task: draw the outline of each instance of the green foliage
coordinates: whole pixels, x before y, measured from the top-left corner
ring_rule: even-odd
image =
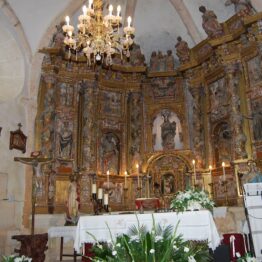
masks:
[[[160,225],[155,225],[154,216],[153,218],[153,226],[151,231],[147,231],[145,227],[138,222],[138,226],[132,226],[127,234],[119,236],[114,240],[112,239],[106,243],[98,243],[97,240],[92,250],[96,256],[91,261],[101,262],[103,261],[116,262],[173,262],[205,262],[210,261],[208,246],[206,242],[202,242],[184,241],[181,236],[176,235],[178,224],[174,230],[172,226],[163,227]]]
[[[208,195],[205,191],[197,189],[189,189],[183,192],[178,192],[175,197],[171,202],[171,203],[170,207],[178,212],[183,212],[189,209],[193,210],[196,209],[205,209],[212,210],[214,206],[214,202],[213,201],[209,199]]]
[[[33,259],[24,256],[24,255],[20,257],[20,256],[15,255],[12,255],[8,256],[4,256],[3,255],[2,262],[31,262],[32,260]]]
[[[252,256],[250,253],[247,253],[242,257],[241,258],[239,253],[236,253],[237,257],[238,257],[237,262],[257,262],[257,259],[253,257]]]

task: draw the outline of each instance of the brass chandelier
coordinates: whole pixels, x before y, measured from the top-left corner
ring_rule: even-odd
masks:
[[[70,18],[66,15],[66,24],[62,27],[66,35],[64,41],[64,43],[69,51],[69,57],[72,50],[76,55],[83,52],[86,56],[88,65],[90,66],[93,60],[94,62],[101,61],[108,65],[112,65],[112,54],[119,54],[122,60],[124,54],[128,58],[130,55],[129,49],[133,42],[132,38],[136,29],[130,25],[132,20],[130,16],[127,19],[127,26],[123,28],[123,36],[120,32],[120,28],[122,25],[121,9],[120,4],[117,8],[117,14],[113,16],[113,6],[109,5],[109,13],[103,18],[103,4],[102,0],[89,0],[88,8],[84,5],[82,9],[83,13],[78,18],[78,24],[77,26],[78,30],[77,34],[74,34],[74,27],[69,24]]]

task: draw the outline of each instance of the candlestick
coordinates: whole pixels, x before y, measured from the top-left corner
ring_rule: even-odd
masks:
[[[193,167],[194,177],[196,183],[196,173],[195,164],[195,160],[193,159],[192,161]]]
[[[139,166],[140,165],[136,164],[137,170],[137,179],[138,189],[140,187],[140,183],[139,174]]]
[[[103,189],[102,188],[98,188],[98,199],[101,200],[103,199]]]
[[[97,190],[96,185],[96,184],[93,183],[92,186],[92,194],[96,194],[96,188]]]
[[[212,176],[212,165],[209,165],[210,176],[211,174]]]
[[[108,205],[108,201],[109,203],[108,199],[109,201],[108,194],[109,193],[105,193],[104,196],[104,204],[105,206]]]
[[[225,182],[226,178],[225,167],[225,162],[222,162],[223,175],[223,179]]]
[[[127,188],[127,171],[125,171],[124,176],[124,188]]]
[[[110,173],[108,169],[107,174],[107,187],[109,191],[109,177]]]

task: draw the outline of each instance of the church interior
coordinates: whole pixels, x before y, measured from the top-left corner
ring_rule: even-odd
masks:
[[[76,224],[79,216],[103,213],[97,201],[91,198],[96,194],[105,200],[110,212],[122,212],[131,213],[138,209],[136,200],[148,200],[149,209],[156,204],[162,212],[169,210],[170,204],[176,194],[189,188],[197,188],[205,191],[214,202],[219,214],[213,216],[219,234],[230,233],[242,233],[246,221],[243,184],[262,182],[262,0],[125,0],[88,1],[78,0],[25,0],[0,0],[0,198],[0,256],[12,254],[21,245],[13,236],[47,232],[50,227]],[[59,261],[60,239],[48,239],[48,248],[45,252],[46,261]],[[84,22],[94,22],[91,33],[85,34]],[[69,241],[63,248],[72,254],[73,243]],[[115,20],[110,20],[110,4],[114,5]],[[110,41],[102,44],[103,37],[110,37]],[[91,9],[93,17],[86,19]],[[108,33],[104,28],[115,28]],[[89,7],[82,10],[84,3]],[[72,34],[72,25],[76,28]]]

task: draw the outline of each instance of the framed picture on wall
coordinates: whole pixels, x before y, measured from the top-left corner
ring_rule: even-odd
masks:
[[[25,136],[21,129],[22,126],[19,122],[18,126],[19,128],[15,131],[10,131],[10,141],[9,148],[10,150],[15,149],[22,151],[22,153],[25,153],[26,151],[26,146],[27,136]]]

